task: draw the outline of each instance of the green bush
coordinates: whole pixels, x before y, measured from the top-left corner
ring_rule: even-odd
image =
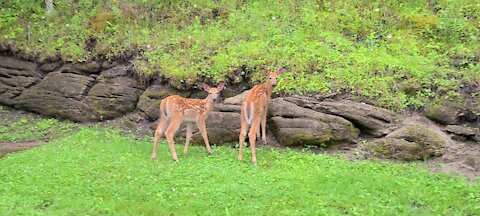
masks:
[[[282,66],[290,68],[290,72],[282,76],[277,91],[304,94],[308,93],[321,94],[345,91],[358,96],[372,99],[382,106],[399,110],[408,106],[419,107],[436,97],[442,97],[450,92],[456,92],[463,85],[480,81],[478,65],[480,57],[479,5],[476,0],[414,1],[361,1],[308,1],[304,0],[288,1],[194,1],[190,0],[157,2],[152,0],[120,1],[75,1],[55,0],[56,12],[48,17],[42,9],[42,1],[24,2],[17,0],[2,4],[0,20],[0,42],[14,42],[18,49],[39,54],[44,59],[59,53],[66,61],[84,61],[99,54],[109,57],[121,55],[124,50],[133,49],[141,50],[139,73],[150,74],[159,73],[177,83],[195,84],[199,76],[218,82],[225,80],[227,75],[234,70],[242,67],[254,72],[253,83],[263,79],[259,68],[265,66],[272,68]],[[92,49],[85,48],[85,40],[96,38],[96,43]]]

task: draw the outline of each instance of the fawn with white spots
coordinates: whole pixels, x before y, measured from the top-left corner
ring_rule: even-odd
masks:
[[[238,160],[243,160],[243,146],[245,138],[247,134],[248,127],[250,126],[250,130],[248,134],[249,138],[249,141],[252,153],[252,163],[257,165],[255,148],[256,136],[260,134],[260,124],[261,124],[263,144],[267,144],[266,135],[266,119],[268,106],[273,89],[277,83],[277,76],[285,71],[283,68],[279,68],[276,72],[270,72],[266,69],[263,70],[264,74],[269,78],[266,83],[255,85],[247,95],[242,103],[240,119],[241,119],[241,126],[239,140],[239,151]]]
[[[224,84],[222,83],[216,88],[210,88],[207,84],[203,84],[203,88],[209,95],[204,99],[190,99],[175,95],[164,98],[161,102],[160,107],[160,120],[155,132],[153,153],[152,154],[152,159],[155,160],[157,155],[158,141],[164,133],[165,135],[174,161],[178,162],[178,158],[174,144],[174,137],[182,122],[187,122],[187,126],[186,141],[184,149],[184,153],[187,154],[188,150],[188,146],[192,136],[193,123],[196,123],[202,136],[209,155],[212,151],[208,139],[205,123],[207,117],[214,107],[214,103],[219,97],[219,92],[224,89]]]

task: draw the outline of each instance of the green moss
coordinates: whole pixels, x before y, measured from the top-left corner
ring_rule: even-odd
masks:
[[[406,126],[398,131],[386,137],[368,142],[362,144],[362,148],[373,156],[376,157],[393,159],[405,161],[424,160],[436,156],[440,156],[443,152],[442,148],[446,145],[445,141],[441,139],[437,133],[426,126],[422,124],[412,124]]]
[[[407,133],[403,135],[408,137],[410,142],[411,141],[417,143],[423,146],[427,146],[427,145],[431,146],[435,148],[440,148],[445,146],[446,144],[444,140],[440,139],[439,134],[435,132],[423,125],[419,124],[414,124],[416,125],[411,125],[406,127],[406,131]]]
[[[362,148],[363,148],[367,151],[374,154],[374,156],[384,156],[389,154],[389,153],[385,146],[386,146],[384,143],[380,142],[376,141],[378,142],[365,142],[362,144]]]
[[[457,105],[453,102],[446,100],[440,100],[426,107],[425,113],[427,117],[438,122],[446,124],[455,124],[457,121],[457,114],[458,110]]]
[[[110,105],[114,106],[117,102],[118,104],[118,99],[116,98],[110,98],[109,101]]]

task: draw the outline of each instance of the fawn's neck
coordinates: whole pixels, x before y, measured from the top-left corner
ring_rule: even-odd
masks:
[[[213,109],[214,105],[214,101],[212,97],[210,96],[212,95],[208,95],[203,101],[205,105],[206,111],[206,112],[210,112]]]
[[[266,88],[268,98],[270,98],[272,94],[273,90],[273,87],[270,80],[266,80],[268,81],[264,84]]]

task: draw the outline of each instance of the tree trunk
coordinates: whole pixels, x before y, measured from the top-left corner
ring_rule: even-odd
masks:
[[[51,14],[51,13],[53,10],[53,0],[45,0],[46,10],[47,14]]]

